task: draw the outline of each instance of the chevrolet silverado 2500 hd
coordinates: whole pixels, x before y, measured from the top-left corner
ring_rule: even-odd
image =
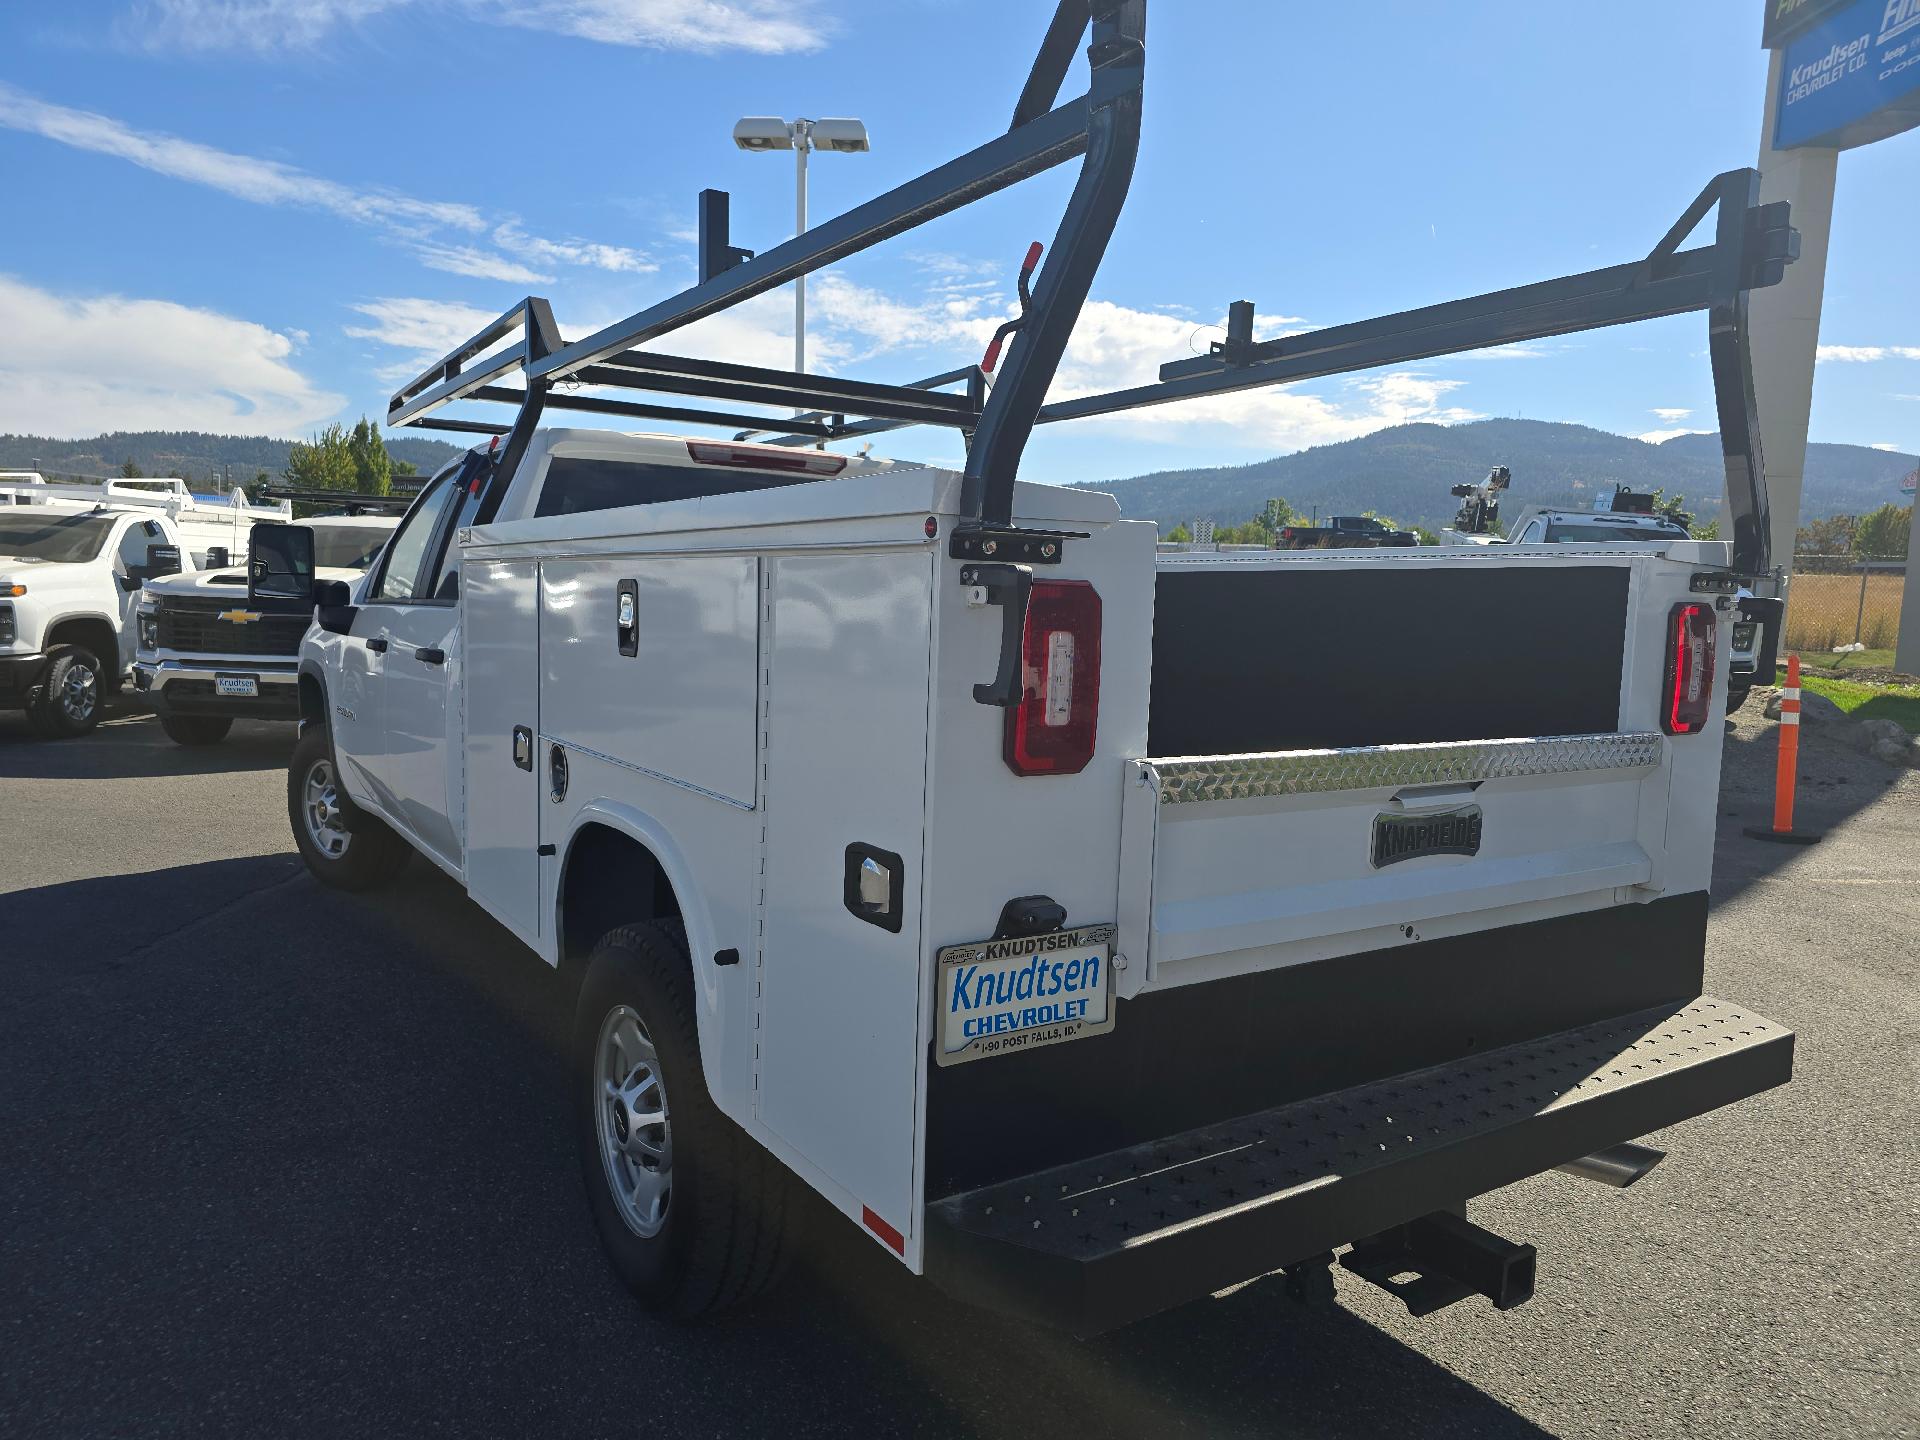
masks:
[[[133,666],[134,686],[155,710],[169,739],[188,746],[213,745],[225,738],[235,718],[294,721],[300,717],[295,675],[300,642],[311,620],[312,603],[292,601],[248,603],[245,569],[214,569],[149,581],[137,612],[137,657]],[[398,520],[386,515],[337,515],[303,522],[312,533],[316,581],[356,580],[374,561]]]
[[[1793,1035],[1736,1001],[1702,993],[1729,608],[1740,577],[1765,569],[1766,506],[1746,347],[1747,292],[1778,281],[1795,248],[1784,207],[1759,205],[1751,171],[1716,178],[1649,253],[1612,268],[1262,343],[1240,301],[1212,355],[1169,362],[1155,385],[1049,402],[1047,392],[1124,198],[1139,140],[1147,0],[1061,0],[1005,135],[758,256],[733,245],[720,192],[704,194],[698,285],[570,343],[531,296],[395,393],[388,421],[492,435],[431,481],[364,579],[315,585],[300,527],[255,533],[257,587],[319,602],[299,660],[303,729],[288,772],[288,818],[307,867],[329,885],[369,886],[417,849],[576,988],[571,1087],[587,1198],[614,1268],[648,1305],[694,1314],[746,1297],[777,1273],[792,1184],[809,1185],[902,1264],[966,1298],[1094,1331],[1274,1270],[1302,1293],[1326,1293],[1334,1260],[1425,1313],[1474,1294],[1507,1308],[1531,1295],[1534,1251],[1469,1222],[1470,1198],[1553,1168],[1624,1185],[1659,1157],[1634,1138],[1786,1081]],[[1100,493],[1015,481],[1032,426],[1688,311],[1705,313],[1728,475],[1732,542],[1155,557],[1154,532]],[[1073,157],[1085,157],[1043,270],[1031,247],[991,391],[975,365],[900,386],[718,362],[656,349],[659,337]],[[963,469],[847,458],[823,447],[915,423],[962,431]],[[541,427],[560,409],[773,434],[766,444]],[[1459,614],[1524,617],[1509,654],[1451,644]],[[1087,96],[1056,103],[1089,26]],[[789,418],[685,406],[686,398],[781,407]],[[510,424],[473,418],[473,403],[513,406]],[[1542,661],[1573,648],[1590,660],[1575,673]],[[1679,246],[1711,214],[1709,244]]]

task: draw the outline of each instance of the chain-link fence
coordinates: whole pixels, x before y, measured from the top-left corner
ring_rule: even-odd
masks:
[[[1867,557],[1795,554],[1785,619],[1785,648],[1809,654],[1832,651],[1841,646],[1858,645],[1870,650],[1893,649],[1899,635],[1906,556]]]

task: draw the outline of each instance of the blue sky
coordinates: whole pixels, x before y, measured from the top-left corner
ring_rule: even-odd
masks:
[[[549,296],[569,337],[690,284],[695,193],[705,185],[733,191],[735,241],[764,249],[792,231],[791,159],[737,152],[728,137],[741,114],[860,115],[875,136],[872,154],[815,158],[812,213],[829,216],[1003,129],[1047,11],[1041,0],[73,0],[0,9],[0,327],[0,430],[76,436],[110,429],[186,428],[301,435],[331,420],[381,413],[393,382],[527,292]],[[1061,377],[1062,393],[1138,382],[1207,341],[1230,300],[1253,298],[1270,325],[1305,329],[1624,260],[1644,252],[1712,173],[1754,161],[1766,72],[1756,0],[1312,4],[1286,0],[1161,1],[1151,17],[1146,136],[1131,198]],[[1687,318],[1040,432],[1025,473],[1076,481],[1200,463],[1240,463],[1408,420],[1523,415],[1653,436],[1712,424],[1702,319]],[[839,373],[901,380],[973,359],[1012,298],[1012,272],[1029,239],[1050,237],[1072,176],[1063,168],[815,278],[808,326],[816,363]],[[1920,132],[1842,157],[1812,436],[1920,451],[1920,273],[1911,262]],[[661,347],[780,365],[790,356],[790,292],[779,291]],[[886,438],[887,452],[950,460],[952,438],[920,430]]]

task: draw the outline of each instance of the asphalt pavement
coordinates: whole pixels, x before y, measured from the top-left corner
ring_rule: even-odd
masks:
[[[1747,716],[1731,739],[1708,956],[1708,986],[1800,1032],[1792,1085],[1652,1138],[1671,1158],[1626,1193],[1550,1174],[1475,1203],[1475,1220],[1541,1249],[1537,1298],[1505,1314],[1473,1299],[1422,1321],[1344,1272],[1334,1307],[1302,1308],[1269,1278],[1085,1344],[961,1307],[905,1273],[823,1206],[804,1222],[801,1264],[764,1303],[704,1326],[679,1329],[638,1312],[603,1264],[580,1191],[559,1054],[571,1004],[554,977],[423,861],[378,895],[343,898],[307,879],[290,846],[283,798],[290,728],[243,722],[220,748],[176,749],[151,719],[124,712],[81,741],[43,742],[0,713],[0,1435],[719,1435],[1690,1436],[1910,1436],[1920,1433],[1916,1058],[1920,1058],[1920,778],[1845,754],[1810,730],[1802,815],[1828,838],[1808,851],[1761,845],[1738,832],[1764,815],[1773,741]]]

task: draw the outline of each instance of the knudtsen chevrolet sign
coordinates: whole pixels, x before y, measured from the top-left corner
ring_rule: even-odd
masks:
[[[1792,39],[1783,49],[1774,146],[1780,149],[1814,145],[1845,149],[1872,142],[1920,124],[1920,0],[1852,0]]]

